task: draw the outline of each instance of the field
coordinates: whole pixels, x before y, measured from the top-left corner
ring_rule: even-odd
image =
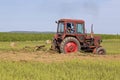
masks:
[[[119,80],[120,78],[120,68],[119,70],[120,64],[120,35],[100,35],[103,37],[103,41],[102,45],[107,51],[107,55],[94,55],[90,53],[83,53],[79,52],[67,55],[65,54],[60,54],[56,52],[49,50],[50,46],[50,44],[46,44],[45,41],[46,40],[50,39],[51,41],[53,34],[49,34],[27,33],[0,33],[0,80]],[[38,51],[37,51],[33,48],[40,45],[45,45],[47,46],[43,48]],[[14,41],[15,45],[13,48],[11,45]]]
[[[111,61],[95,60],[88,59],[86,60],[79,60],[78,59],[74,60],[65,62],[48,63],[32,62],[19,61],[19,62],[4,61],[0,61],[1,66],[0,67],[0,80],[119,80],[120,78],[120,68],[119,70],[120,65],[120,61],[115,61],[109,60]]]

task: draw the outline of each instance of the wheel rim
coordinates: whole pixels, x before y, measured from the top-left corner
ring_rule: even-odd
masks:
[[[104,50],[101,50],[97,53],[100,55],[105,53]]]
[[[76,43],[74,42],[68,42],[65,46],[65,51],[66,53],[77,52],[78,51],[78,47]]]

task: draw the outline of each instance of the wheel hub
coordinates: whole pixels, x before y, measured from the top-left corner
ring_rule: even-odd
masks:
[[[77,44],[74,42],[69,42],[65,45],[65,49],[66,53],[77,52],[78,48]]]

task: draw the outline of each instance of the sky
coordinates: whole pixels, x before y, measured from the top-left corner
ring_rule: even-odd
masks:
[[[89,34],[91,25],[92,23],[94,26],[94,33],[111,34],[120,34],[120,0],[0,0],[0,32],[15,31],[53,31],[55,32],[57,27],[55,26],[57,26],[55,22],[57,20],[61,19],[61,18],[80,19],[84,20],[86,25],[86,30]]]

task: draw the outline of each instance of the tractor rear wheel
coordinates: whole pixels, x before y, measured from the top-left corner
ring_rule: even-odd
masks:
[[[80,51],[81,48],[80,45],[79,41],[75,38],[73,37],[68,37],[66,38],[62,41],[62,42],[60,46],[60,52],[63,53],[70,53]]]

